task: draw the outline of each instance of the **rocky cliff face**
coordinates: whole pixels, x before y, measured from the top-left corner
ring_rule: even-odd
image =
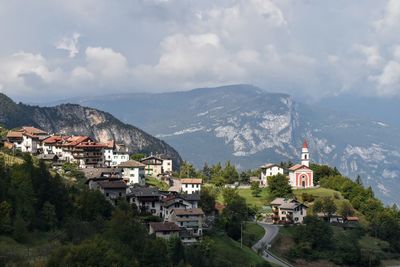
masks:
[[[220,161],[230,160],[242,168],[255,168],[266,162],[299,161],[300,150],[304,137],[309,140],[312,160],[319,163],[325,163],[336,167],[343,173],[353,178],[360,173],[366,185],[371,185],[379,197],[389,203],[394,202],[400,203],[400,196],[396,193],[400,188],[400,130],[382,122],[362,119],[337,113],[321,108],[296,103],[289,95],[272,93],[248,85],[239,85],[218,88],[198,89],[187,92],[156,94],[138,94],[88,99],[81,103],[107,110],[122,120],[140,125],[147,131],[171,144],[187,159],[200,167],[206,162],[213,163]],[[132,106],[133,101],[138,104]]]
[[[110,114],[102,111],[74,104],[65,104],[52,107],[45,107],[29,106],[22,104],[17,104],[4,95],[0,95],[0,123],[10,128],[26,125],[32,125],[53,133],[80,135],[88,135],[93,137],[102,142],[114,139],[117,142],[125,143],[129,148],[131,152],[162,153],[167,155],[173,158],[176,166],[180,164],[182,160],[179,154],[170,146],[166,143],[133,126],[123,123],[115,118]]]

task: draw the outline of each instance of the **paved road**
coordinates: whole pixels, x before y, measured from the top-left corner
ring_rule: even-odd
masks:
[[[292,265],[281,259],[276,256],[269,251],[268,252],[267,246],[270,245],[277,235],[279,231],[279,227],[275,225],[267,224],[259,222],[257,223],[265,229],[265,235],[254,245],[253,245],[252,249],[257,252],[261,249],[262,249],[261,256],[267,261],[283,267],[292,267]]]

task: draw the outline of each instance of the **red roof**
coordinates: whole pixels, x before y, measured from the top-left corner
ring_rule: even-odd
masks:
[[[69,138],[66,141],[67,143],[63,145],[68,146],[75,146],[83,142],[85,142],[89,140],[91,140],[91,138],[87,136],[73,136]]]
[[[306,139],[305,139],[303,144],[303,148],[308,148],[308,144]]]
[[[19,131],[21,131],[31,134],[35,135],[39,135],[42,134],[47,135],[48,133],[40,129],[30,126],[25,126]]]
[[[62,136],[54,135],[52,136],[51,136],[47,138],[43,141],[43,143],[48,144],[52,144],[62,142],[68,139],[69,138],[71,137],[67,136]]]
[[[8,132],[6,137],[9,138],[22,138],[22,132],[16,131],[10,131]]]

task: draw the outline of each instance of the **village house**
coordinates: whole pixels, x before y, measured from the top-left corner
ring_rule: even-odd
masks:
[[[137,184],[141,185],[145,185],[145,165],[137,161],[133,160],[129,160],[124,162],[123,162],[118,165],[118,168],[122,169],[122,177],[125,181],[127,184],[132,185]]]
[[[183,196],[171,194],[162,200],[163,201],[162,206],[163,204],[163,217],[165,221],[168,221],[172,212],[173,209],[188,209],[193,208],[193,205],[188,201],[182,197]]]
[[[191,204],[191,208],[198,208],[198,204],[200,200],[200,194],[198,193],[195,193],[191,194],[180,194],[180,198],[181,197],[185,200]]]
[[[123,181],[122,178],[108,177],[91,177],[93,178],[88,178],[85,182],[85,184],[87,184],[89,189],[92,190],[99,190],[99,182],[107,181],[111,182],[118,181]]]
[[[172,173],[173,171],[173,163],[171,158],[170,157],[162,156],[161,155],[162,163],[162,171],[163,175],[165,173]]]
[[[261,175],[260,186],[264,187],[268,186],[268,177],[274,176],[280,174],[284,175],[284,169],[280,166],[277,164],[272,163],[268,163],[262,166],[261,167]]]
[[[63,144],[63,155],[62,157],[64,161],[77,163],[80,168],[97,167],[103,166],[104,162],[104,156],[103,151],[106,146],[105,144],[98,143],[94,141],[94,140],[87,136],[72,136],[67,139]]]
[[[147,213],[151,214],[155,216],[163,217],[163,205],[162,200],[163,196],[157,188],[149,187],[142,187],[138,186],[134,187],[128,189],[127,198],[129,203],[135,203],[141,213]]]
[[[115,141],[108,141],[104,150],[104,162],[106,166],[116,166],[120,164],[129,160],[129,156],[128,149],[122,144],[116,144]]]
[[[114,205],[116,205],[119,198],[120,199],[125,199],[126,197],[127,186],[126,183],[121,180],[106,180],[104,181],[99,181],[97,182],[98,186],[98,188],[103,194],[106,198],[108,200]]]
[[[70,136],[52,135],[43,140],[41,145],[42,149],[42,153],[45,155],[50,154],[54,154],[61,158],[63,157],[63,146],[64,142],[70,138]]]
[[[14,148],[19,150],[23,152],[27,152],[29,153],[36,154],[40,152],[40,148],[41,141],[48,137],[48,133],[40,129],[30,126],[25,126],[20,129],[15,131],[9,131],[6,137],[7,139],[5,146],[8,148]]]
[[[149,234],[155,234],[155,236],[160,238],[169,239],[173,237],[179,238],[179,234],[181,230],[179,226],[172,222],[150,222],[149,225]]]
[[[184,178],[180,180],[181,184],[181,190],[183,193],[190,194],[197,193],[201,191],[202,181],[202,179],[194,178]]]
[[[173,222],[179,226],[182,230],[181,235],[181,239],[183,243],[193,243],[198,241],[202,237],[203,231],[204,211],[200,208],[194,208],[192,209],[173,209],[171,215],[169,219],[170,222]]]
[[[152,155],[153,156],[146,157],[139,161],[145,165],[145,174],[149,176],[156,177],[163,174],[164,173],[163,168],[163,159],[160,158]]]
[[[304,218],[307,214],[307,209],[308,207],[294,199],[277,198],[270,203],[272,210],[272,219],[274,224],[278,224],[295,223],[293,224],[303,223]]]

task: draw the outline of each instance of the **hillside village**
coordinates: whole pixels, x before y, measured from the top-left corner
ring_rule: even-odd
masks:
[[[226,224],[226,233],[234,239],[242,241],[242,220],[255,221],[262,227],[293,226],[300,231],[301,227],[326,227],[317,223],[323,222],[350,233],[366,227],[365,220],[372,220],[367,208],[357,202],[357,197],[373,198],[372,191],[352,182],[350,192],[359,192],[351,196],[338,185],[350,183],[335,170],[322,166],[323,173],[312,165],[307,140],[303,140],[298,164],[274,163],[266,163],[257,170],[247,173],[247,179],[238,178],[238,174],[230,171],[236,168],[228,163],[224,166],[226,173],[224,182],[207,178],[207,170],[215,171],[222,168],[220,164],[197,172],[188,162],[178,171],[172,160],[161,155],[132,155],[123,144],[116,143],[112,140],[102,143],[88,136],[59,135],[50,133],[31,126],[26,126],[3,133],[1,143],[9,155],[31,155],[40,162],[44,162],[53,173],[68,177],[68,172],[82,173],[84,190],[100,193],[111,206],[117,209],[124,203],[130,204],[140,216],[148,234],[167,241],[178,239],[187,247],[200,246],[222,225]],[[281,251],[281,238],[288,238],[286,228],[281,228],[273,252],[256,243],[257,239],[248,244],[262,257],[268,261],[273,257],[287,258],[291,255]],[[300,252],[301,257],[306,258],[307,253]],[[243,203],[246,210],[239,211]],[[351,198],[351,204],[343,196]],[[298,244],[291,249],[295,249],[303,243]],[[268,197],[259,197],[267,193]],[[233,212],[232,207],[239,209]],[[276,189],[281,193],[273,193]],[[225,218],[225,222],[220,219]]]
[[[84,173],[86,180],[85,184],[92,190],[99,190],[113,205],[117,205],[118,199],[125,199],[130,203],[135,203],[141,213],[148,213],[159,217],[164,222],[155,222],[150,225],[150,232],[166,237],[173,235],[180,234],[184,243],[199,241],[202,235],[202,229],[205,225],[205,214],[198,206],[203,179],[195,178],[189,178],[173,179],[174,166],[171,159],[158,155],[152,155],[142,158],[138,161],[130,159],[130,155],[124,144],[118,144],[111,140],[106,143],[100,143],[88,136],[75,136],[51,134],[35,127],[25,126],[19,129],[9,131],[4,141],[4,147],[11,150],[16,150],[34,155],[39,159],[48,162],[54,170],[60,168],[63,163],[74,163]],[[261,172],[259,177],[253,177],[252,182],[258,183],[260,187],[268,187],[268,178],[277,175],[286,175],[289,179],[290,186],[294,189],[305,189],[314,188],[313,171],[310,167],[310,155],[306,139],[301,149],[300,163],[287,168],[274,163],[268,163],[260,167]],[[307,214],[307,206],[295,199],[277,198],[270,203],[272,211],[265,220],[273,224],[302,223]],[[154,177],[171,185],[168,190],[161,190],[155,187],[146,186],[146,177]],[[348,219],[334,214],[337,220],[342,222]]]

